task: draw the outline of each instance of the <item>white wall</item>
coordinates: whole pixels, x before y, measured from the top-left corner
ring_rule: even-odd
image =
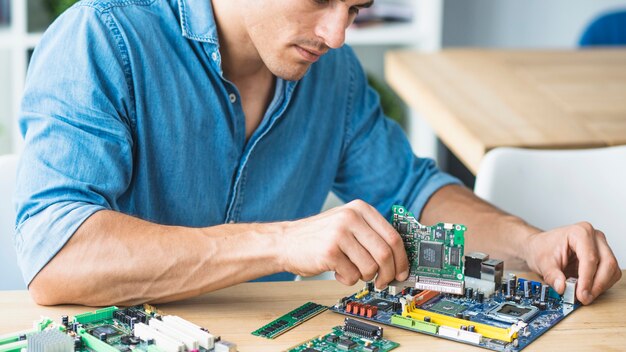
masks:
[[[513,48],[566,48],[576,46],[579,38],[587,24],[600,13],[613,9],[626,9],[626,0],[445,0],[444,6],[443,35],[443,46],[471,46]]]

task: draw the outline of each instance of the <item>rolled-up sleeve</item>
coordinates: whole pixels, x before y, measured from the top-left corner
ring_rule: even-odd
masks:
[[[132,137],[133,96],[131,88],[127,53],[114,21],[107,12],[102,12],[88,6],[75,6],[54,23],[43,37],[32,58],[29,70],[19,118],[20,127],[25,142],[18,170],[15,198],[17,212],[15,242],[19,262],[25,282],[29,283],[44,266],[50,261],[88,217],[101,209],[116,209],[116,200],[128,187],[132,173]]]
[[[415,214],[420,214],[432,194],[445,185],[460,184],[459,180],[439,170],[433,160],[415,156],[404,133],[398,124],[385,117],[380,107],[379,96],[367,83],[365,74],[355,57],[349,65],[351,71],[349,102],[346,118],[346,141],[342,152],[343,156],[333,188],[334,192],[344,201],[348,201],[359,198],[376,207],[379,212],[388,217],[393,204],[404,205]]]

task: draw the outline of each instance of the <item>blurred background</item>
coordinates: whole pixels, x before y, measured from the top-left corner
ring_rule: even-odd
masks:
[[[370,83],[380,92],[385,112],[404,127],[412,142],[414,149],[419,155],[436,159],[442,168],[460,177],[472,188],[474,180],[471,175],[438,140],[427,124],[409,110],[384,82],[384,53],[390,49],[407,48],[430,52],[449,47],[527,48],[573,48],[577,46],[584,29],[596,17],[609,11],[626,7],[626,1],[622,0],[377,0],[371,9],[362,12],[347,36],[347,43],[353,46],[370,76]],[[43,32],[60,13],[73,4],[75,0],[0,0],[0,154],[19,153],[21,146],[21,139],[17,129],[16,118],[29,59]]]

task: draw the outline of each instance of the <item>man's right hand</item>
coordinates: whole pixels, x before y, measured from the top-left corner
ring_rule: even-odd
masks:
[[[288,223],[282,241],[284,245],[282,253],[282,263],[285,270],[303,276],[312,276],[328,271],[335,271],[335,276],[338,281],[347,285],[354,285],[358,280],[369,281],[375,278],[375,287],[384,288],[393,280],[406,280],[408,276],[408,262],[402,239],[398,233],[376,209],[363,201],[356,200],[344,205],[327,211],[315,216]]]

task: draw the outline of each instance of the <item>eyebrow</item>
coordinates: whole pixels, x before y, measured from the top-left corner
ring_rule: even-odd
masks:
[[[374,2],[374,0],[371,0],[367,2],[362,4],[355,4],[354,6],[361,8],[368,8],[372,6]],[[346,2],[346,0],[339,0],[342,2]]]

